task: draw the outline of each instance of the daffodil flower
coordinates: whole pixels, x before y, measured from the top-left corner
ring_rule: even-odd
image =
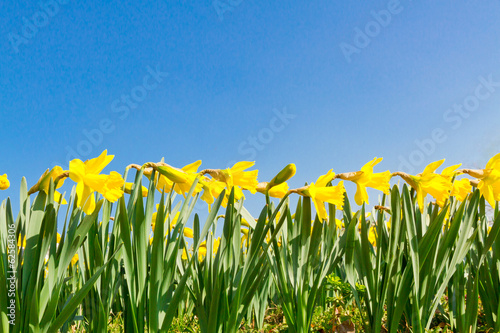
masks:
[[[5,190],[9,188],[10,187],[10,183],[7,177],[7,174],[3,174],[5,175],[0,175],[0,190]]]
[[[203,194],[201,195],[201,199],[206,202],[209,206],[210,211],[210,206],[225,188],[226,184],[215,179],[203,179],[199,181],[203,190]],[[223,198],[222,206],[227,207],[228,193],[224,199]],[[236,198],[237,200],[240,198]]]
[[[126,182],[125,185],[124,192],[128,194],[132,194],[133,189],[135,188],[135,184],[130,182]],[[142,198],[143,197],[147,197],[148,193],[148,189],[144,186],[142,186],[141,191]]]
[[[200,245],[198,249],[198,260],[201,262],[207,254],[207,250],[206,241],[203,241]],[[214,256],[217,252],[220,244],[220,237],[216,239],[215,238],[213,245],[213,252]],[[186,249],[184,249],[182,254],[181,257],[182,260],[188,260],[188,255]],[[191,247],[190,252],[194,251]]]
[[[71,267],[72,266],[76,265],[79,259],[78,254],[76,254],[72,257],[71,261],[70,265],[71,263]]]
[[[472,186],[469,180],[465,178],[459,180],[453,179],[453,177],[463,172],[457,170],[462,164],[456,164],[458,165],[453,165],[444,169],[440,174],[452,183],[452,189],[450,195],[451,196],[455,197],[458,201],[463,202],[467,196],[471,192]],[[443,207],[445,202],[437,200],[437,204],[441,207]]]
[[[56,166],[49,171],[48,168],[38,181],[36,185],[32,187],[28,193],[29,194],[39,191],[43,191],[48,195],[50,183],[51,181],[55,183],[55,188],[57,189],[63,186],[66,176],[64,176],[65,171],[59,166]],[[62,195],[58,191],[54,191],[54,201],[60,202]],[[66,200],[62,198],[62,204],[67,204]]]
[[[172,229],[177,223],[178,219],[180,215],[180,213],[178,210],[170,223],[169,230],[166,232],[169,233]],[[154,212],[152,215],[152,219],[151,224],[153,233],[155,231],[155,227],[157,218],[157,212]],[[168,212],[167,215],[165,217],[164,223],[167,221],[168,217]],[[160,204],[156,204],[156,207],[158,211],[159,205]]]
[[[270,197],[278,198],[282,198],[288,193],[289,187],[287,183],[285,182],[282,183],[274,186],[269,189],[267,189],[267,184],[268,183],[264,182],[263,183],[259,183],[257,187],[257,192],[265,194],[267,192]]]
[[[183,195],[189,192],[192,185],[198,176],[197,170],[203,161],[199,160],[187,165],[180,169],[167,165],[161,165],[157,167],[160,173],[157,184],[156,188],[161,192],[165,191],[167,193],[171,191],[173,186],[176,193]],[[194,192],[193,191],[193,195],[201,191],[202,187],[201,184],[198,183]]]
[[[203,174],[208,174],[218,181],[226,184],[228,195],[234,187],[235,199],[238,200],[243,197],[242,189],[249,190],[252,194],[256,194],[258,182],[257,180],[258,170],[246,171],[245,170],[253,166],[255,162],[242,161],[236,163],[230,168],[224,170],[216,169],[207,169],[200,172]]]
[[[486,165],[485,169],[477,170],[465,169],[461,171],[471,176],[480,180],[477,187],[482,195],[489,204],[493,207],[495,207],[495,201],[500,201],[500,153],[491,158]]]
[[[77,195],[77,205],[82,208],[86,214],[91,214],[95,207],[95,199],[93,195],[94,190],[100,193],[111,202],[116,202],[119,198],[123,196],[123,190],[124,180],[118,172],[112,171],[109,175],[99,174],[111,161],[115,157],[112,155],[107,155],[106,149],[99,157],[83,162],[79,159],[75,159],[70,162],[70,168],[69,177],[77,183],[76,191]]]
[[[414,188],[417,193],[417,201],[421,212],[423,213],[424,209],[424,200],[426,195],[429,194],[435,198],[437,202],[444,202],[449,198],[452,187],[452,183],[447,177],[434,173],[436,169],[444,163],[444,159],[433,162],[426,166],[426,167],[422,173],[414,176],[401,172],[394,173],[393,175],[398,175],[404,179],[408,184]]]
[[[249,245],[249,240],[248,236],[249,232],[249,229],[243,228],[241,228],[241,233],[243,234],[241,238],[241,246],[239,247],[243,248],[246,245],[247,248]]]
[[[188,227],[185,227],[183,230],[184,237],[192,239],[194,237],[194,233],[192,229]]]
[[[381,191],[386,194],[389,194],[390,190],[390,186],[389,182],[391,177],[390,171],[386,171],[381,173],[373,173],[373,167],[382,161],[382,158],[375,158],[363,166],[360,171],[355,172],[338,174],[336,178],[352,181],[357,184],[357,190],[355,196],[355,200],[358,205],[365,203],[369,204],[368,198],[367,187],[373,188]]]
[[[288,192],[289,188],[288,184],[285,182],[283,183],[282,183],[269,189],[268,192],[269,196],[280,199],[284,197]]]
[[[327,219],[327,213],[324,204],[326,202],[333,204],[339,209],[343,208],[345,188],[344,188],[342,180],[337,186],[327,186],[327,184],[335,178],[335,173],[330,169],[328,173],[319,177],[316,182],[302,188],[289,191],[291,192],[310,197],[312,199],[316,209],[318,217],[322,220]]]
[[[243,171],[253,166],[255,162],[242,161],[235,164],[230,168],[222,171],[225,177],[225,181],[228,187],[229,192],[233,186],[236,186],[235,192],[241,192],[240,187],[250,191],[252,194],[256,194],[256,188],[258,184],[257,178],[258,176],[258,170],[248,171]]]
[[[370,227],[368,238],[369,242],[375,247],[376,247],[376,243],[377,237],[376,227],[375,226],[371,226],[373,227]]]

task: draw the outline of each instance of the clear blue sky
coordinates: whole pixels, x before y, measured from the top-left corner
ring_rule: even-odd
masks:
[[[446,157],[446,164],[464,162],[467,167],[483,166],[489,157],[500,151],[500,1],[373,1],[369,2],[309,1],[278,2],[239,0],[203,1],[135,1],[131,4],[120,1],[81,3],[70,0],[17,1],[7,0],[0,3],[0,174],[8,173],[12,187],[0,193],[0,201],[9,196],[17,203],[20,180],[24,175],[32,186],[46,168],[59,164],[66,169],[70,159],[77,155],[83,160],[96,156],[105,149],[117,156],[105,171],[122,171],[127,164],[157,161],[163,156],[170,165],[181,166],[201,158],[206,168],[226,168],[231,161],[255,159],[261,181],[268,180],[287,163],[295,162],[298,171],[290,186],[300,186],[333,168],[335,172],[355,171],[374,156],[385,157],[377,170],[398,170],[419,172],[429,162]],[[352,198],[354,187],[347,187]]]

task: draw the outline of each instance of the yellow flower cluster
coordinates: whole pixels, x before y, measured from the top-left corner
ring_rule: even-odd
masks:
[[[63,184],[66,177],[77,183],[76,189],[77,199],[76,197],[77,205],[87,214],[91,214],[94,210],[96,206],[94,192],[98,192],[111,202],[115,202],[122,197],[124,192],[127,188],[124,184],[124,178],[117,172],[113,171],[108,175],[100,174],[103,169],[113,160],[114,155],[107,155],[106,149],[96,158],[88,160],[84,162],[79,159],[72,160],[69,164],[69,171],[64,171],[60,166],[56,166],[50,170],[46,170],[35,185],[29,190],[28,195],[40,191],[48,193],[51,180],[54,184],[56,189],[60,188]],[[63,204],[67,204],[59,192],[55,191],[54,196],[54,200]]]
[[[242,191],[257,192],[278,198],[294,193],[311,198],[320,219],[327,219],[326,203],[334,204],[342,210],[345,193],[343,181],[350,181],[356,184],[355,202],[359,205],[369,202],[367,188],[374,188],[388,195],[390,188],[390,179],[395,176],[401,176],[415,191],[419,207],[423,212],[425,196],[429,195],[435,198],[436,204],[443,207],[451,195],[460,201],[464,200],[474,187],[478,188],[481,194],[491,206],[495,206],[495,202],[500,200],[500,154],[496,154],[481,170],[463,169],[459,171],[460,164],[445,168],[440,174],[435,172],[445,161],[441,160],[429,164],[422,172],[416,175],[410,175],[403,172],[373,172],[374,167],[381,162],[383,158],[375,158],[364,165],[359,171],[336,174],[331,170],[308,185],[290,190],[286,181],[296,174],[295,164],[289,164],[269,182],[261,182],[257,180],[258,170],[247,170],[254,166],[255,162],[243,161],[235,163],[231,168],[198,170],[202,162],[198,160],[179,169],[162,162],[128,166],[144,170],[144,175],[150,179],[156,170],[156,189],[161,192],[174,191],[185,196],[196,181],[193,195],[203,192],[199,197],[211,205],[225,188],[226,196],[222,206],[226,206],[229,193],[234,189],[235,200],[245,197]],[[54,182],[56,189],[61,187],[66,176],[76,182],[77,204],[87,214],[92,213],[95,207],[94,192],[98,192],[111,202],[117,201],[123,194],[132,192],[134,183],[125,183],[121,175],[113,170],[108,176],[100,173],[114,158],[105,151],[98,157],[84,162],[78,159],[72,160],[69,164],[69,171],[64,171],[59,165],[45,172],[35,186],[30,189],[30,194],[39,191],[48,192],[50,181]],[[0,179],[0,189],[7,189],[10,184],[5,173]],[[465,178],[459,180],[455,178],[463,173],[478,179],[472,180]],[[59,202],[66,203],[57,190],[54,199]],[[148,190],[143,186],[141,190],[143,196],[147,196]],[[342,180],[336,185],[331,184],[336,178]]]

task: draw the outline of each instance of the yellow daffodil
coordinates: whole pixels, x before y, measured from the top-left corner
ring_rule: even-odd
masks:
[[[3,174],[5,175],[0,175],[0,190],[5,190],[9,188],[10,187],[10,183],[7,177],[7,174]]]
[[[236,193],[239,189],[239,187],[249,190],[252,194],[256,194],[256,188],[258,184],[257,178],[258,176],[258,170],[248,171],[243,171],[253,166],[255,162],[242,161],[237,163],[230,168],[223,171],[225,177],[225,181],[230,191],[233,186],[237,186]]]
[[[486,165],[485,169],[479,170],[473,170],[469,169],[461,170],[465,173],[473,177],[479,179],[479,183],[477,187],[482,195],[489,204],[493,207],[495,207],[495,201],[500,201],[500,153],[491,158]]]
[[[183,250],[182,256],[181,254],[181,258],[182,260],[186,260],[190,259],[188,257],[188,255],[185,247]]]
[[[282,183],[269,189],[268,192],[269,196],[276,198],[282,198],[288,193],[289,187],[287,183],[285,182],[283,183]]]
[[[445,202],[449,197],[451,192],[452,186],[451,180],[444,176],[434,173],[435,170],[444,163],[444,159],[429,164],[422,173],[415,176],[399,172],[398,172],[393,175],[399,175],[411,186],[417,191],[417,199],[420,210],[423,214],[424,208],[424,200],[426,195],[429,194],[435,198],[439,202]]]
[[[170,192],[175,183],[174,190],[179,194],[183,195],[186,193],[188,193],[192,185],[198,176],[197,171],[202,162],[201,159],[197,161],[187,165],[180,169],[170,166],[166,165],[162,165],[158,166],[160,174],[156,188],[161,192],[165,191],[166,193]],[[193,195],[201,191],[202,185],[198,183],[194,192],[193,191]]]
[[[452,191],[451,192],[451,196],[454,196],[458,201],[463,202],[466,198],[469,193],[471,193],[472,187],[470,183],[469,179],[463,178],[465,179],[455,180],[453,183]]]
[[[453,165],[444,169],[441,173],[441,175],[450,181],[453,181],[452,188],[450,196],[454,197],[461,202],[464,201],[467,196],[471,191],[472,187],[469,180],[464,178],[460,180],[453,180],[453,177],[461,173],[461,172],[456,170],[462,165],[457,163],[457,165]],[[444,207],[444,201],[438,201],[437,199],[437,203],[440,207]]]
[[[290,191],[306,196],[311,197],[315,206],[318,216],[322,220],[327,219],[327,213],[324,204],[326,202],[333,204],[339,209],[343,208],[345,188],[344,188],[342,180],[337,186],[327,186],[328,183],[335,178],[335,174],[331,169],[328,173],[319,177],[316,182],[302,188]]]
[[[169,230],[166,232],[169,233],[172,229],[177,223],[180,213],[181,212],[177,211],[174,217],[170,223]],[[157,212],[154,212],[152,215],[152,220],[151,222],[152,230],[154,233],[157,217]],[[164,223],[167,221],[168,217],[168,212],[167,215],[165,217]],[[156,208],[158,211],[159,207],[159,204],[156,204]]]
[[[243,228],[241,228],[241,233],[243,234],[241,238],[241,248],[242,248],[246,245],[247,248],[249,245],[249,240],[248,236],[249,232],[249,229]]]
[[[126,182],[128,183],[125,183],[125,187],[124,192],[128,194],[131,194],[135,186],[135,184],[130,182]],[[143,193],[141,193],[143,197],[147,197],[148,193],[148,189],[146,187],[142,186],[141,191]]]
[[[267,183],[263,182],[265,183],[259,183],[256,189],[260,193],[264,193],[262,194],[268,193],[270,197],[278,198],[282,198],[288,193],[289,187],[287,183],[285,182],[279,184],[274,186],[269,189],[265,188],[267,187]]]
[[[183,230],[184,237],[192,239],[194,237],[194,233],[192,229],[187,227],[186,226]]]
[[[75,254],[71,260],[71,266],[72,266],[76,265],[79,259],[78,254]]]
[[[242,161],[236,163],[230,168],[224,170],[214,169],[208,169],[203,171],[203,172],[211,175],[216,180],[220,182],[225,183],[229,194],[234,186],[235,198],[238,201],[243,195],[242,189],[249,190],[252,194],[256,193],[258,183],[257,178],[258,174],[258,170],[246,171],[245,170],[253,166],[255,162]]]
[[[382,161],[382,158],[375,158],[363,166],[360,171],[355,172],[338,174],[337,178],[354,182],[357,186],[357,190],[355,196],[355,200],[358,205],[365,203],[369,204],[367,191],[366,190],[367,187],[373,188],[381,191],[388,195],[390,191],[390,186],[389,182],[391,177],[390,171],[386,171],[381,173],[373,173],[373,167]]]
[[[310,186],[308,190],[310,195],[313,200],[317,212],[320,219],[327,219],[327,213],[325,208],[324,203],[327,202],[334,205],[339,209],[343,209],[344,197],[345,189],[342,181],[337,185],[328,187],[318,186],[313,183]]]
[[[42,191],[48,194],[51,181],[55,183],[55,188],[57,189],[63,186],[66,176],[64,176],[65,171],[59,166],[56,166],[49,171],[48,168],[37,182],[37,184],[30,189],[29,194],[34,193],[38,191]],[[60,202],[62,195],[58,191],[54,191],[54,201]],[[67,204],[66,200],[63,197],[61,204]]]
[[[204,179],[200,181],[201,185],[203,189],[203,193],[201,199],[211,205],[220,194],[225,188],[226,184],[215,179]],[[226,197],[224,199],[222,203],[223,207],[226,207],[227,203],[227,198],[230,193],[226,193]]]
[[[377,236],[376,227],[374,226],[372,226],[369,231],[368,239],[371,244],[375,247],[376,246],[376,242]]]
[[[122,188],[124,184],[124,180],[119,173],[113,171],[109,175],[99,174],[111,161],[115,157],[112,155],[107,155],[106,149],[99,157],[83,162],[79,159],[75,159],[70,162],[70,168],[69,177],[77,183],[76,191],[77,195],[77,205],[82,208],[86,214],[91,214],[95,207],[95,199],[93,195],[94,190],[100,193],[111,202],[116,202],[123,194]]]
[[[198,260],[201,262],[206,255],[207,253],[207,248],[206,241],[203,241],[200,245],[198,251]],[[215,239],[214,238],[213,249],[213,254],[214,256],[217,252],[220,244],[220,237]],[[186,250],[185,248],[181,256],[181,259],[186,260],[188,260],[188,254]],[[190,252],[193,252],[193,249],[191,247]]]

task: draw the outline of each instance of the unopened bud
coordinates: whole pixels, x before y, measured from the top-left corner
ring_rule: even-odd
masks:
[[[158,166],[157,168],[158,172],[166,177],[170,180],[175,183],[184,183],[188,182],[188,178],[186,173],[182,170],[167,166]]]
[[[289,179],[294,176],[296,172],[296,168],[295,164],[291,163],[284,167],[267,185],[266,188],[268,190],[275,186],[279,185],[285,182]]]

